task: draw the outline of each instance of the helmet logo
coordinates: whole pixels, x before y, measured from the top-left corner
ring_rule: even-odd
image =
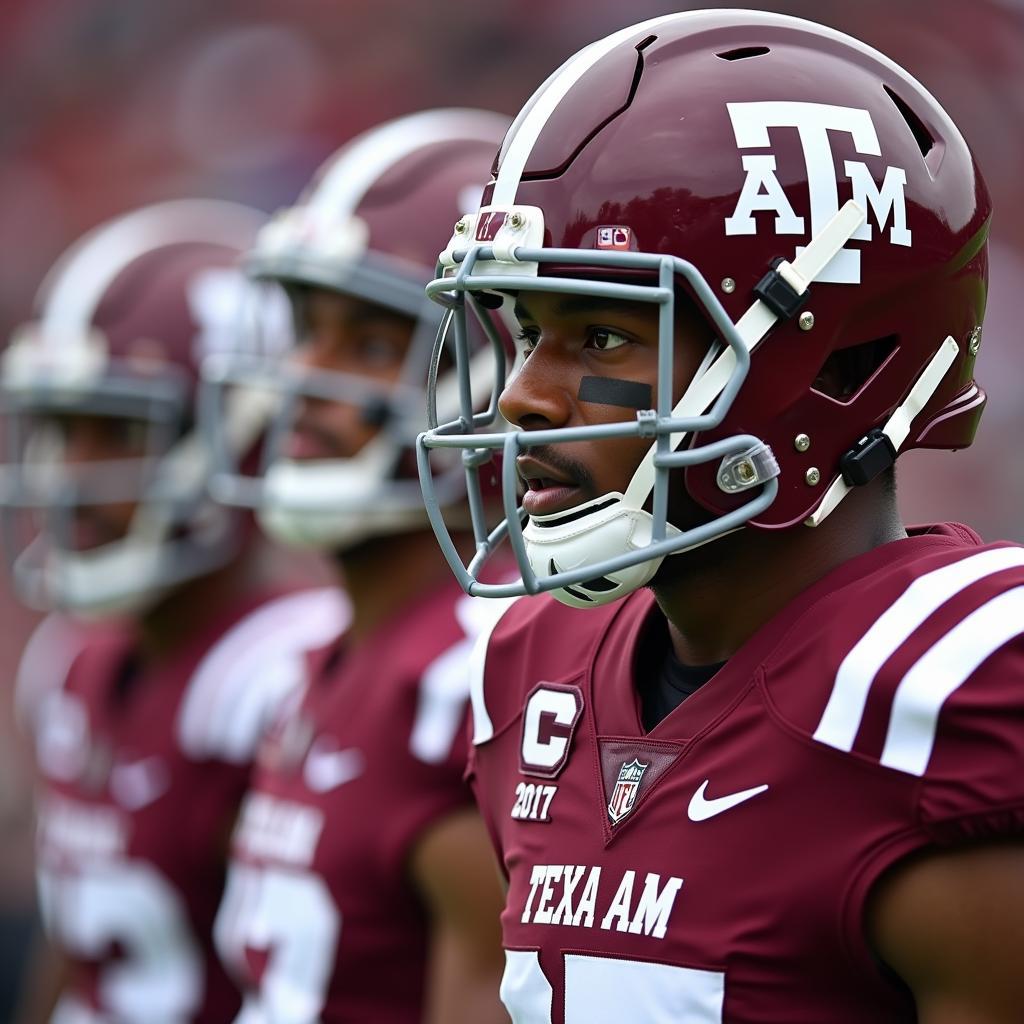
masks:
[[[839,210],[838,177],[828,132],[847,132],[859,154],[882,156],[877,133],[868,110],[807,102],[772,101],[726,104],[739,149],[770,147],[769,128],[796,128],[806,168],[810,205],[810,228],[806,228],[806,219],[795,212],[776,175],[776,156],[769,154],[742,154],[742,165],[746,176],[733,214],[724,219],[726,236],[757,234],[758,226],[752,214],[757,211],[775,212],[775,235],[816,235]],[[877,183],[865,163],[845,159],[842,171],[851,184],[854,200],[873,216],[881,232],[889,225],[888,239],[891,244],[910,247],[911,233],[907,226],[905,187],[907,179],[905,169],[887,165],[881,185]],[[861,279],[860,251],[842,249],[817,279],[834,283],[858,284]],[[871,241],[873,226],[867,222],[851,237]]]
[[[619,226],[601,226],[597,228],[596,248],[606,250],[626,251],[630,250],[631,232],[630,227]]]

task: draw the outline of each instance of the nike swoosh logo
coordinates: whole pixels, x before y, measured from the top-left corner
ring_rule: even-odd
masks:
[[[708,799],[704,796],[710,780],[705,780],[691,798],[688,808],[688,816],[690,820],[696,822],[706,820],[734,807],[766,791],[769,787],[765,784],[717,798]]]
[[[325,748],[315,743],[310,749],[304,763],[303,776],[308,788],[319,793],[325,793],[357,778],[363,773],[364,767],[363,757],[359,750],[352,748],[341,750]]]

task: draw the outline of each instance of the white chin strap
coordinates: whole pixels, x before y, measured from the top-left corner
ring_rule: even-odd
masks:
[[[388,491],[394,456],[393,447],[379,435],[371,441],[353,458],[321,460],[278,460],[267,471],[257,517],[261,526],[269,536],[285,545],[330,551],[343,551],[373,536],[401,532],[427,524],[427,518],[421,502],[399,503]]]
[[[656,484],[656,442],[644,455],[624,493],[613,492],[553,516],[531,517],[523,531],[529,564],[538,577],[593,565],[623,554],[641,551],[651,543],[654,517],[643,508]],[[851,199],[791,263],[784,261],[775,269],[801,295],[865,221],[865,210]],[[571,607],[590,608],[615,601],[651,581],[665,556],[657,556],[605,575],[598,573],[586,583],[551,591],[553,597]],[[733,348],[727,348],[714,358],[715,350],[696,373],[671,415],[674,420],[702,416],[723,391],[737,368]],[[735,325],[747,350],[751,352],[778,320],[777,314],[758,298]],[[670,436],[670,450],[677,450],[688,434],[682,433]],[[678,537],[681,531],[666,523],[666,538]],[[671,553],[678,554],[691,548],[683,547]]]

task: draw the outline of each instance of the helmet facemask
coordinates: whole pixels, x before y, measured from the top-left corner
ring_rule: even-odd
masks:
[[[370,538],[427,526],[413,455],[416,435],[423,428],[423,385],[440,311],[430,304],[412,323],[408,348],[396,380],[388,381],[357,373],[305,367],[294,356],[301,353],[301,341],[290,354],[281,350],[217,355],[204,364],[199,413],[218,462],[211,489],[220,502],[256,509],[262,526],[276,539],[291,545],[342,552]],[[292,458],[286,448],[306,402],[348,406],[373,435],[349,456]],[[274,411],[257,458],[248,466],[234,462],[222,436],[226,406],[262,403]],[[436,478],[440,496],[446,505],[456,503],[464,493],[461,468],[449,459],[449,467]],[[399,312],[381,307],[383,314]]]
[[[869,484],[910,447],[961,448],[971,443],[986,397],[972,378],[984,305],[990,201],[973,156],[956,126],[920,83],[871,47],[824,26],[767,12],[707,10],[665,15],[615,32],[575,53],[540,86],[515,119],[495,162],[493,178],[478,213],[457,225],[429,291],[464,313],[473,292],[564,291],[660,304],[663,319],[657,403],[636,413],[636,421],[574,428],[505,433],[473,422],[464,406],[460,423],[435,423],[421,440],[422,452],[455,447],[472,468],[502,450],[505,518],[502,524],[474,523],[479,554],[466,567],[456,558],[425,480],[428,508],[455,573],[470,592],[495,596],[552,591],[568,603],[590,606],[620,597],[653,577],[659,559],[714,540],[735,528],[777,530],[822,524],[852,488]],[[519,519],[512,456],[533,447],[624,435],[653,442],[624,490],[547,523]],[[665,390],[671,350],[671,296],[675,287],[689,292],[718,337],[723,351],[675,406]],[[834,395],[814,386],[832,354],[888,340],[892,351],[854,392]],[[522,579],[501,589],[480,584],[479,568],[503,539],[516,553]],[[673,534],[667,480],[671,470],[688,497],[712,519]],[[647,274],[657,285],[617,283]],[[534,415],[524,425],[544,427],[546,417]]]
[[[206,493],[206,454],[191,429],[187,382],[162,371],[160,377],[147,382],[113,360],[84,393],[53,379],[32,385],[5,372],[3,390],[4,436],[8,457],[0,472],[0,504],[5,544],[15,585],[26,604],[43,609],[56,605],[81,616],[98,617],[142,612],[177,584],[218,567],[236,550],[230,516],[210,503]],[[76,465],[66,460],[59,422],[70,417],[108,418],[141,435],[131,454]],[[133,505],[128,526],[120,537],[83,548],[76,539],[76,522],[89,508]]]
[[[244,533],[235,514],[214,504],[207,491],[211,460],[194,426],[195,381],[202,354],[233,345],[247,283],[233,265],[254,237],[262,215],[246,206],[214,200],[177,200],[138,209],[97,227],[73,244],[56,263],[40,288],[33,320],[13,334],[0,363],[0,383],[7,462],[0,470],[0,499],[6,547],[18,590],[26,602],[43,608],[62,607],[84,617],[144,613],[171,589],[217,569],[236,556]],[[84,418],[111,441],[108,458],[104,440],[91,450],[64,452],[52,429],[61,418]],[[249,422],[232,427],[233,441],[248,447],[259,427]],[[127,448],[117,443],[118,430],[136,431],[139,443]],[[79,525],[89,519],[93,508],[93,528],[76,537]]]
[[[428,527],[417,477],[415,440],[425,425],[425,385],[442,310],[423,295],[436,259],[436,239],[462,212],[478,205],[493,154],[507,126],[507,119],[482,110],[429,110],[380,125],[353,139],[327,160],[294,206],[276,214],[262,230],[244,263],[251,278],[285,290],[292,304],[298,342],[291,351],[242,352],[208,361],[203,370],[201,418],[219,462],[213,488],[220,500],[257,509],[261,523],[277,540],[342,553],[367,540]],[[259,458],[247,468],[226,458],[219,436],[224,408],[257,394],[273,408],[273,419]],[[356,304],[363,318],[402,318],[410,329],[401,364],[376,365],[360,349],[357,325]],[[303,325],[303,297],[338,303],[337,352],[317,348],[315,333]],[[438,500],[448,508],[464,502],[463,472],[458,457],[444,452],[432,462]],[[442,397],[452,370],[444,365],[434,367],[446,415],[457,415],[459,400]],[[337,443],[303,444],[298,439],[303,427],[330,431]],[[476,369],[474,394],[490,392],[490,366]],[[334,406],[316,417],[316,404]]]
[[[656,304],[659,309],[658,382],[656,408],[639,410],[633,422],[529,431],[501,430],[496,403],[507,379],[503,371],[486,414],[476,414],[464,404],[459,419],[441,423],[431,407],[431,427],[418,441],[421,468],[434,448],[462,450],[478,555],[466,566],[458,556],[427,473],[420,473],[427,509],[449,563],[468,593],[499,597],[550,591],[562,602],[579,608],[606,604],[651,581],[664,558],[706,544],[739,528],[769,507],[776,496],[778,468],[770,449],[759,437],[740,433],[709,443],[693,444],[693,438],[722,424],[749,371],[751,351],[780,316],[759,298],[744,317],[734,324],[695,265],[676,257],[632,252],[595,252],[517,246],[501,233],[511,218],[506,214],[492,244],[457,245],[465,226],[442,256],[438,278],[428,286],[428,294],[449,307],[450,342],[439,333],[434,357],[449,342],[459,371],[464,364],[467,307],[483,322],[496,353],[502,341],[486,309],[500,292],[544,291]],[[520,505],[515,457],[533,447],[629,436],[653,441],[626,487],[552,516],[526,517]],[[668,520],[672,470],[715,464],[718,484],[723,493],[749,495],[738,508],[683,530]],[[680,287],[693,297],[718,338],[678,402],[672,393],[676,295]],[[792,280],[809,284],[864,221],[864,211],[851,201],[791,265]],[[496,525],[486,522],[479,480],[480,468],[500,451],[504,521]],[[509,542],[522,577],[511,584],[482,584],[478,575],[500,544]],[[515,231],[542,236],[542,213],[537,209],[518,209]],[[606,280],[631,274],[657,280],[657,284],[637,284]],[[477,238],[485,231],[489,212],[485,208],[472,224]],[[567,268],[606,279],[566,276]],[[542,273],[554,265],[557,276]]]

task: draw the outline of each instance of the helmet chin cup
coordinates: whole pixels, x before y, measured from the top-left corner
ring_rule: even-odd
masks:
[[[653,517],[647,512],[626,507],[622,493],[613,493],[557,515],[532,517],[522,531],[530,566],[539,579],[605,562],[608,551],[625,552],[643,550],[651,544]],[[661,555],[612,572],[598,573],[591,579],[550,591],[553,597],[570,607],[591,608],[615,601],[650,582],[665,557]],[[667,536],[677,536],[680,532],[668,524]]]
[[[46,587],[53,604],[82,619],[98,620],[143,614],[167,591],[163,569],[163,553],[160,547],[126,540],[112,543],[88,552],[52,551],[44,568]]]
[[[270,466],[264,478],[257,518],[264,531],[274,539],[289,546],[328,551],[344,551],[373,536],[395,533],[427,525],[416,481],[394,481],[390,472],[391,452],[378,438],[353,458],[303,461],[279,460]]]

